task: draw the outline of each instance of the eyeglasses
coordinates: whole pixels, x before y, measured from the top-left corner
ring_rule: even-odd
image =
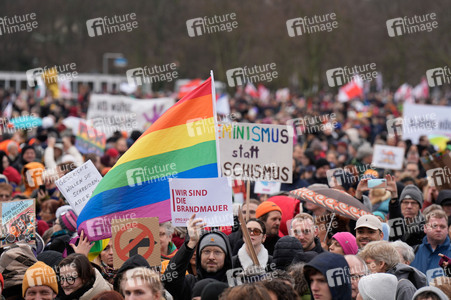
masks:
[[[62,285],[64,281],[69,285],[73,285],[78,277],[79,276],[73,277],[72,276],[64,277],[60,276],[60,282]]]
[[[248,231],[250,235],[258,236],[262,234],[262,230],[261,230],[257,228],[247,228]]]
[[[213,250],[215,251],[208,250],[204,250],[200,252],[202,253],[200,254],[207,256],[207,257],[211,255],[213,253],[214,256],[217,257],[218,257],[224,254],[225,253],[219,250]]]
[[[411,206],[419,205],[417,201],[414,200],[412,201],[403,200],[401,203],[401,205],[406,206],[413,205]]]
[[[10,198],[11,196],[12,195],[6,194],[0,194],[0,198]]]
[[[354,274],[349,274],[351,275],[350,278],[351,276],[351,281],[355,282],[361,280],[359,279],[363,277],[366,275]]]

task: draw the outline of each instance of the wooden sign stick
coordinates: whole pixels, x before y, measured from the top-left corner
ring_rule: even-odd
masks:
[[[243,216],[241,208],[239,210],[239,215],[238,215],[241,228],[244,239],[248,249],[250,253],[249,253],[252,260],[255,266],[259,266],[259,262],[251,241],[249,233],[246,226],[246,223]]]

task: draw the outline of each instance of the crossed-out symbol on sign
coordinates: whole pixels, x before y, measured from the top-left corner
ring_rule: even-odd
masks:
[[[152,234],[151,230],[142,224],[138,223],[136,228],[142,229],[141,233],[122,249],[121,248],[120,242],[122,234],[129,229],[125,228],[119,231],[114,242],[114,248],[117,254],[121,260],[125,261],[134,254],[137,254],[137,250],[139,247],[148,246],[149,248],[142,256],[146,259],[148,259],[152,253],[154,248],[155,243],[153,234]]]

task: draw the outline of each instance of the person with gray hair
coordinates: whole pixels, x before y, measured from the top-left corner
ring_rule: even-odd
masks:
[[[175,245],[172,241],[172,237],[174,233],[174,227],[173,227],[171,222],[169,221],[167,222],[161,223],[159,226],[159,236],[160,242],[161,256],[161,260],[169,260],[175,255],[177,251],[177,247]]]
[[[411,265],[410,264],[415,258],[415,254],[413,248],[406,243],[399,240],[391,243],[394,246],[398,253],[400,257],[401,262],[407,265]]]
[[[360,279],[370,273],[368,268],[365,262],[360,256],[356,255],[345,255],[344,257],[346,260],[349,266],[350,270],[351,281],[352,293],[352,299],[354,300],[356,299],[359,292],[359,288],[358,287]]]
[[[427,281],[426,277],[423,273],[412,267],[404,264],[400,262],[400,258],[398,253],[394,246],[390,242],[384,241],[375,241],[367,244],[363,250],[359,254],[367,264],[372,273],[388,273],[396,276],[399,282],[396,293],[396,300],[411,300],[413,295],[418,289],[427,285]]]

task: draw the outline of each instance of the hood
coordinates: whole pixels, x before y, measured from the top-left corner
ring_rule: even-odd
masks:
[[[120,280],[122,273],[126,272],[127,270],[139,267],[145,267],[150,268],[150,266],[146,259],[142,256],[138,254],[136,254],[125,261],[123,265],[120,267],[114,280],[114,290],[119,290],[119,286]]]
[[[418,289],[420,288],[428,285],[427,279],[425,275],[423,273],[416,269],[408,265],[402,264],[403,263],[398,263],[394,268],[387,270],[387,274],[388,273],[395,275],[398,279],[398,280],[402,279],[406,279],[412,282],[414,286]]]
[[[306,276],[308,269],[316,269],[325,277],[328,282],[329,288],[333,299],[351,299],[352,290],[351,287],[351,283],[349,267],[343,255],[327,252],[323,252],[311,260],[310,263],[306,264],[304,268],[304,275],[310,287],[311,282],[308,276]],[[313,293],[312,298],[313,300]]]
[[[207,232],[200,237],[198,244],[198,246],[201,245],[202,241],[208,234],[213,233],[217,234],[219,237],[223,239],[227,248],[227,252],[224,263],[224,267],[216,273],[207,273],[201,266],[201,262],[200,247],[196,247],[196,263],[197,275],[198,279],[211,278],[221,281],[227,281],[226,275],[226,271],[233,268],[232,261],[232,250],[229,242],[227,236],[223,233],[219,231],[213,231],[211,232]]]
[[[445,293],[438,288],[436,287],[431,286],[427,286],[422,288],[421,288],[416,291],[412,299],[414,299],[420,294],[424,292],[432,292],[436,294],[439,298],[441,300],[447,300],[449,299]]]

